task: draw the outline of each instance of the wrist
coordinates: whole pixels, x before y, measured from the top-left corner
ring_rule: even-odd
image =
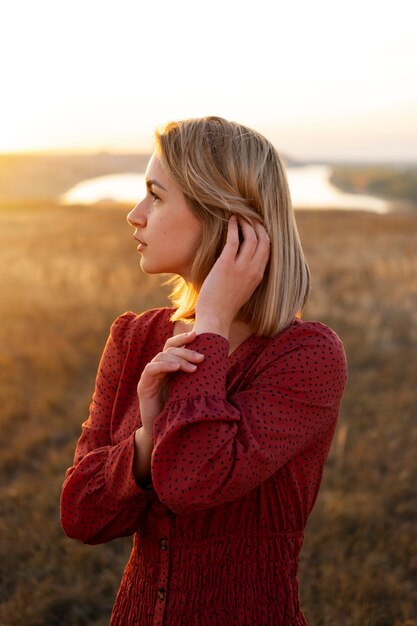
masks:
[[[141,427],[135,431],[135,451],[133,469],[135,479],[139,487],[143,490],[149,490],[152,488],[151,467],[151,458],[153,446],[152,437],[150,440],[148,433]]]
[[[135,435],[135,443],[147,448],[153,448],[153,438],[152,431],[147,430],[143,425],[136,430]]]
[[[196,314],[194,323],[193,328],[197,335],[204,333],[212,333],[219,334],[229,341],[230,327],[231,323],[216,316],[217,317]]]

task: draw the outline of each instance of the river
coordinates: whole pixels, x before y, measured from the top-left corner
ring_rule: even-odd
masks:
[[[332,170],[330,166],[323,165],[287,166],[288,181],[294,208],[317,209],[340,209],[365,210],[380,213],[387,213],[390,209],[390,202],[381,199],[366,195],[351,194],[340,191],[329,182]],[[130,204],[135,204],[143,197],[145,190],[144,174],[125,173],[127,174],[106,175],[82,181],[66,192],[60,199],[62,204],[94,204],[98,202],[108,200]]]

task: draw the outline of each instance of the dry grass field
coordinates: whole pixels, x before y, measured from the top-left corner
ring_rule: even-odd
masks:
[[[125,212],[118,207],[59,207],[53,204],[0,210],[1,323],[0,328],[1,405],[0,476],[0,625],[5,626],[104,626],[108,619],[123,568],[130,550],[130,537],[92,548],[65,537],[59,525],[59,494],[65,470],[71,464],[74,447],[90,403],[98,361],[113,318],[125,311],[168,305],[167,292],[158,286],[162,278],[143,276]],[[417,214],[374,215],[368,212],[297,212],[299,228],[313,276],[313,291],[304,319],[319,319],[336,330],[344,341],[349,363],[349,380],[334,441],[317,503],[308,525],[300,565],[301,605],[311,626],[417,626],[417,425]]]

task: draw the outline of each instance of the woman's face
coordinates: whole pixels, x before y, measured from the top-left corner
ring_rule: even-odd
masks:
[[[202,223],[195,216],[187,204],[183,193],[172,179],[164,171],[155,154],[153,154],[148,164],[146,172],[146,179],[147,193],[143,200],[137,204],[127,217],[129,224],[135,228],[134,239],[146,245],[139,245],[138,250],[141,255],[141,267],[143,271],[150,274],[159,273],[172,273],[180,275],[186,280],[190,279],[191,266],[202,237]]]

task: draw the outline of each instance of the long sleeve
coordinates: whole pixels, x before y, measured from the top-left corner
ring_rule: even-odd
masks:
[[[142,490],[136,482],[133,473],[133,466],[135,450],[134,432],[116,445],[112,445],[110,428],[114,405],[123,365],[123,340],[128,324],[134,318],[134,313],[126,313],[114,321],[100,361],[88,419],[82,425],[82,434],[78,441],[75,452],[73,466],[67,469],[61,495],[61,524],[67,536],[92,544],[107,542],[115,538],[132,534],[137,529],[140,518],[151,500],[155,495],[154,490]]]
[[[241,497],[267,479],[289,460],[320,436],[335,427],[341,398],[347,378],[346,359],[342,343],[335,333],[321,323],[304,323],[303,328],[292,331],[286,348],[268,349],[258,372],[244,389],[227,398],[226,387],[228,341],[219,335],[211,333],[201,333],[189,347],[205,354],[204,361],[193,374],[179,372],[175,374],[167,402],[154,423],[154,447],[152,457],[152,479],[155,490],[162,502],[177,514],[207,509]]]

